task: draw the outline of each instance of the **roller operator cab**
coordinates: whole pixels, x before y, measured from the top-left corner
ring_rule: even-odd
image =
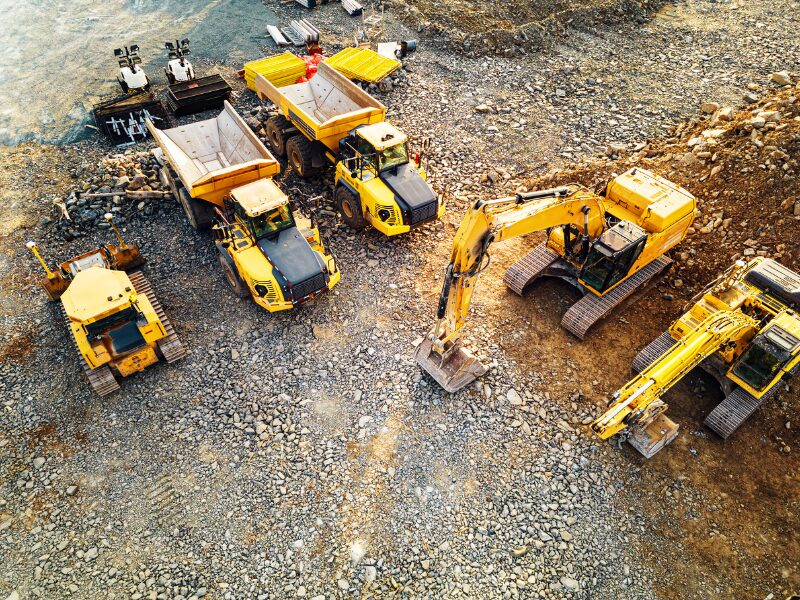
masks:
[[[333,256],[323,245],[317,228],[308,219],[293,211],[287,197],[271,179],[261,179],[232,190],[213,228],[221,267],[232,290],[240,297],[252,296],[256,303],[271,312],[291,309],[334,287],[338,283],[341,276]]]

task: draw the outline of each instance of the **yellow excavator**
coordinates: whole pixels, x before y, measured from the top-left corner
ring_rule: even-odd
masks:
[[[716,378],[726,396],[705,418],[706,425],[725,440],[763,403],[778,392],[782,383],[800,369],[800,315],[796,312],[800,306],[800,275],[772,259],[757,257],[749,262],[739,261],[698,296],[689,310],[673,323],[667,331],[644,348],[634,359],[633,368],[640,374],[612,395],[610,409],[592,424],[593,431],[604,440],[613,436],[627,442],[649,459],[677,436],[679,426],[665,415],[667,405],[662,398],[666,392],[694,368],[700,366]]]
[[[98,395],[104,396],[119,389],[118,377],[125,377],[141,371],[162,359],[170,364],[185,356],[186,352],[157,299],[150,284],[138,269],[145,262],[136,244],[126,245],[112,220],[112,214],[106,213],[105,218],[118,238],[119,245],[106,244],[60,263],[57,269],[51,270],[40,254],[36,243],[31,241],[26,244],[40,263],[47,276],[39,282],[51,302],[60,300],[62,313],[90,384]]]
[[[689,192],[643,169],[635,168],[612,179],[601,189],[593,191],[576,184],[489,201],[479,201],[468,210],[455,236],[451,259],[446,271],[434,327],[417,347],[414,358],[446,391],[455,392],[481,376],[486,370],[462,344],[461,331],[467,318],[476,278],[488,265],[490,244],[537,231],[548,231],[548,239],[507,270],[504,280],[513,291],[523,294],[534,281],[544,276],[559,277],[574,285],[584,296],[565,313],[561,325],[581,339],[592,325],[603,318],[633,293],[671,265],[665,253],[683,240],[696,215],[696,199]]]

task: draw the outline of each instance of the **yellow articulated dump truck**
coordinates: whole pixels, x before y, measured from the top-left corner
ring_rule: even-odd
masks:
[[[163,155],[162,177],[184,209],[191,225],[198,230],[212,226],[220,265],[233,292],[242,299],[250,295],[257,304],[271,312],[290,309],[334,287],[341,276],[332,253],[325,248],[318,230],[310,220],[294,210],[288,198],[271,178],[280,172],[280,165],[229,103],[225,102],[223,111],[215,118],[160,131],[148,119],[147,124]]]
[[[117,377],[125,377],[141,371],[162,359],[170,364],[185,356],[186,352],[154,294],[152,287],[138,269],[144,262],[137,245],[126,245],[115,228],[120,245],[106,244],[61,263],[55,271],[51,270],[42,258],[35,243],[29,241],[27,246],[38,259],[47,276],[39,282],[51,301],[61,300],[62,313],[79,354],[83,360],[83,366],[89,382],[96,393],[103,396],[120,389]],[[105,218],[110,222],[112,217],[108,213]]]
[[[747,263],[739,261],[698,296],[689,310],[674,322],[668,330],[642,350],[633,360],[633,368],[640,374],[612,395],[610,409],[592,424],[593,431],[603,439],[615,436],[620,440],[625,440],[649,459],[677,436],[679,426],[664,414],[668,406],[662,399],[672,387],[694,368],[700,366],[717,379],[726,397],[706,416],[705,424],[725,440],[763,403],[778,393],[785,382],[800,370],[800,274],[771,259],[758,257]]]
[[[445,208],[427,181],[426,171],[422,166],[424,150],[412,156],[407,136],[385,120],[386,107],[323,61],[315,77],[306,82],[277,87],[261,75],[256,75],[256,89],[260,98],[270,100],[280,112],[267,122],[267,135],[273,151],[281,157],[287,156],[290,164],[301,177],[310,177],[320,174],[328,161],[336,166],[334,200],[337,210],[347,225],[358,230],[370,225],[389,237],[408,232],[411,228],[440,218]]]

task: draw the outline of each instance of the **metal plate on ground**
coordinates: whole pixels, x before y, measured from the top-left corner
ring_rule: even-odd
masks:
[[[151,92],[143,92],[138,94],[121,96],[95,105],[93,113],[96,125],[101,132],[116,146],[131,145],[148,137],[149,132],[144,122],[149,118],[158,128],[168,128],[173,126],[172,119],[161,101],[155,98]]]

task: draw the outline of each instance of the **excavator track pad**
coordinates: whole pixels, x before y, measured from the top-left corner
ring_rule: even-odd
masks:
[[[88,380],[94,392],[100,396],[104,396],[112,393],[120,389],[119,383],[108,365],[103,365],[96,368],[91,368],[83,357],[77,342],[72,332],[71,322],[62,303],[60,305],[62,316],[66,323],[69,335],[77,352]]]
[[[520,296],[524,295],[527,287],[532,284],[535,280],[544,275],[552,264],[559,260],[559,256],[550,250],[545,243],[541,243],[530,252],[507,269],[504,275],[504,282],[507,287]]]
[[[729,394],[709,413],[705,420],[705,424],[722,438],[726,439],[738,429],[755,411],[758,407],[778,393],[782,384],[776,384],[758,399],[744,390],[738,387]],[[797,374],[800,370],[800,364],[791,369],[791,376]]]
[[[582,340],[590,328],[605,317],[635,292],[639,290],[654,278],[672,265],[672,259],[662,255],[645,266],[612,289],[603,296],[599,296],[589,293],[569,308],[562,318],[561,325],[571,333]]]
[[[459,343],[442,355],[433,350],[433,345],[430,336],[426,336],[416,349],[415,354],[415,360],[442,388],[451,393],[455,393],[471,383],[488,371],[470,351],[462,347]]]
[[[632,367],[635,372],[641,373],[672,348],[676,343],[668,330],[652,341],[635,356],[632,363]]]

